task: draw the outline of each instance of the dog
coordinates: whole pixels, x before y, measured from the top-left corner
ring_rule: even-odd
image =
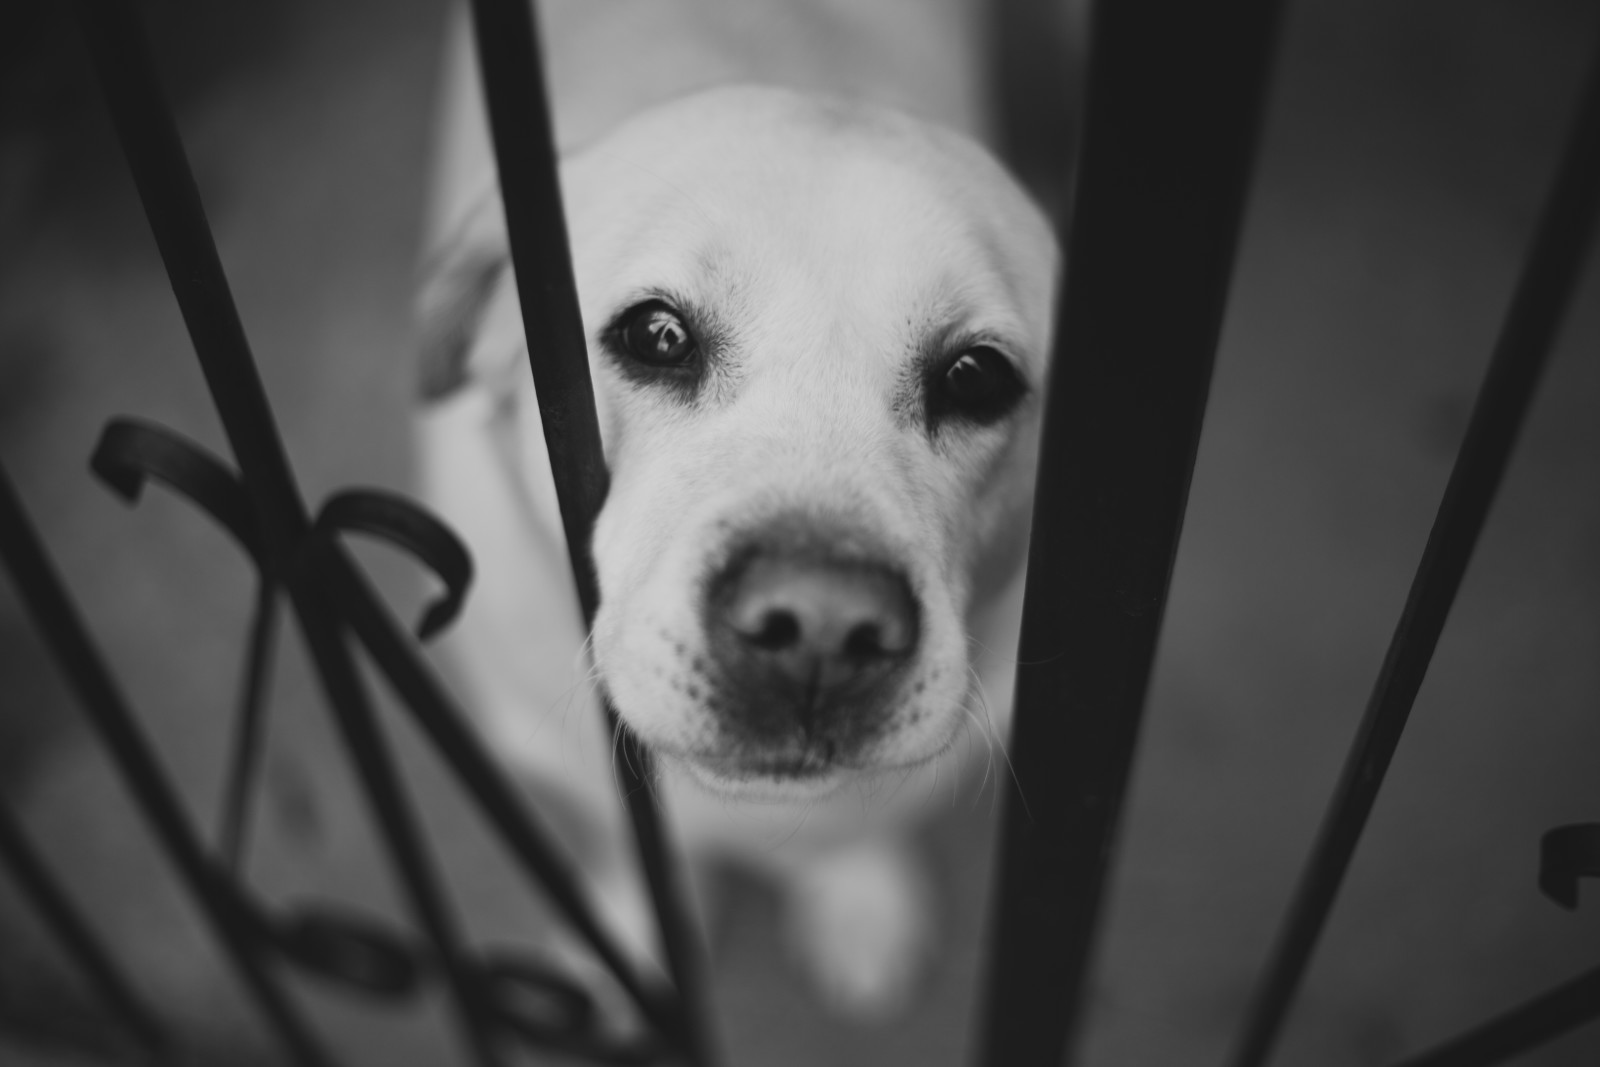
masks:
[[[823,998],[849,1015],[881,1018],[907,1005],[930,954],[935,902],[908,835],[942,788],[990,773],[1006,729],[1058,251],[1045,214],[975,139],[984,112],[977,9],[956,2],[580,1],[539,5],[571,246],[610,483],[591,543],[602,599],[590,639],[578,611],[535,399],[517,302],[467,19],[456,20],[444,68],[438,162],[418,304],[424,334],[416,437],[422,498],[465,538],[477,563],[476,588],[445,649],[468,704],[495,748],[555,811],[614,928],[647,958],[653,921],[632,871],[612,778],[616,749],[601,712],[601,694],[657,758],[660,793],[693,872],[725,859],[766,870],[782,889],[788,937]]]

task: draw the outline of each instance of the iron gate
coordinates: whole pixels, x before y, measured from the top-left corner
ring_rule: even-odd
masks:
[[[417,627],[422,640],[448,625],[467,595],[472,560],[450,530],[406,499],[373,490],[344,490],[308,511],[287,461],[131,0],[79,0],[81,24],[123,147],[237,466],[162,426],[113,418],[93,454],[95,474],[130,501],[152,480],[185,497],[230,533],[255,567],[257,598],[219,847],[209,849],[195,830],[2,471],[0,475],[0,550],[15,583],[104,744],[242,982],[294,1063],[335,1063],[280,981],[285,965],[396,1000],[441,986],[474,1062],[503,1063],[513,1047],[555,1050],[598,1062],[719,1061],[695,947],[651,784],[650,757],[623,728],[622,790],[660,926],[671,986],[638,974],[596,916],[576,876],[341,543],[352,532],[392,542],[436,574],[447,588]],[[1105,0],[1096,11],[1066,254],[1033,527],[1028,577],[998,892],[982,1017],[981,1063],[1058,1064],[1071,1047],[1187,496],[1270,67],[1278,4],[1265,0],[1200,5],[1178,0]],[[1600,61],[1595,63],[1405,608],[1236,1050],[1235,1067],[1266,1064],[1393,756],[1584,261],[1600,194]],[[585,545],[607,485],[566,239],[535,30],[526,0],[473,0],[478,45],[523,315],[550,341],[530,358],[582,610],[592,620],[599,594]],[[255,780],[264,710],[263,674],[286,606],[303,630],[350,761],[374,813],[418,933],[389,927],[329,905],[281,907],[260,900],[239,873],[239,846]],[[485,954],[468,945],[357,666],[358,649],[381,671],[527,877],[605,964],[648,1025],[640,1038],[608,1036],[584,987],[540,958]],[[0,860],[142,1056],[157,1063],[175,1053],[171,1036],[10,814],[0,805]],[[1600,1015],[1600,967],[1405,1062],[1413,1067],[1496,1063]],[[1542,841],[1540,887],[1560,904],[1576,906],[1578,878],[1600,875],[1600,823],[1554,828]],[[1013,124],[1012,139],[1041,133]]]

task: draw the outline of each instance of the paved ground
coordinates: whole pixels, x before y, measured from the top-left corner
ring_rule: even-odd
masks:
[[[1596,22],[1588,4],[1555,0],[1295,2],[1217,375],[1111,909],[1083,1064],[1113,1067],[1219,1063],[1383,652],[1469,409]],[[1283,1064],[1386,1064],[1600,959],[1600,905],[1562,913],[1533,890],[1535,842],[1546,827],[1600,815],[1600,289],[1592,269],[1287,1038]],[[16,67],[59,131],[41,156],[14,121],[31,97],[9,93],[0,159],[0,449],[197,812],[210,813],[249,585],[231,548],[177,504],[155,497],[131,514],[91,485],[82,461],[107,415],[137,412],[218,442],[185,339],[103,120],[65,88],[84,75],[71,48]],[[407,303],[423,184],[437,4],[351,2],[268,7],[225,18],[173,2],[158,25],[180,79],[185,133],[247,324],[307,491],[406,481],[402,373],[411,342]],[[0,589],[0,770],[7,795],[167,1008],[189,1022],[206,1063],[256,1063],[258,1040],[82,731],[5,587]],[[953,1064],[966,1061],[989,849],[987,797],[955,807],[928,832],[949,903],[948,955],[914,1018],[884,1029],[849,1028],[827,1020],[777,957],[771,898],[744,885],[720,931],[716,988],[730,1064]],[[254,873],[266,890],[343,896],[396,908],[293,645],[277,686],[280,706]],[[0,1063],[91,1062],[95,1027],[78,1014],[72,985],[0,886],[0,1036]],[[407,748],[465,908],[485,936],[513,932],[528,921],[514,882],[423,758]],[[438,1011],[407,1019],[307,993],[352,1063],[449,1063]],[[1544,1067],[1600,1063],[1600,1025],[1525,1060]],[[414,598],[393,560],[378,558],[393,587]]]

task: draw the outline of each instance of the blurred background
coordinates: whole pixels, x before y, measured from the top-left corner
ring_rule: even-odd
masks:
[[[1083,1065],[1220,1064],[1305,854],[1406,594],[1552,167],[1600,14],[1585,0],[1291,0],[1096,972]],[[1551,826],[1600,816],[1600,279],[1592,264],[1289,1029],[1278,1063],[1388,1064],[1600,962],[1600,899],[1566,913],[1535,891],[1538,837]],[[252,586],[243,558],[202,518],[161,492],[130,512],[90,479],[85,461],[105,419],[124,412],[158,420],[221,450],[221,434],[65,5],[13,1],[0,5],[0,453],[202,827],[212,827]],[[242,315],[308,498],[353,484],[406,487],[413,328],[409,313],[445,6],[437,0],[282,0],[266,3],[148,0],[147,19]],[[202,1064],[275,1063],[266,1041],[122,792],[6,582],[0,582],[0,792]],[[770,890],[741,882],[715,932],[715,994],[730,1065],[967,1063],[990,863],[993,790],[952,804],[926,830],[946,908],[945,951],[912,1016],[877,1028],[831,1020],[780,956]],[[249,873],[268,895],[356,899],[380,914],[403,915],[293,638],[285,640]],[[0,881],[0,1064],[118,1063],[116,1033],[3,877]],[[529,923],[523,886],[420,746],[395,730],[464,915],[483,938],[512,938]],[[308,1008],[352,1063],[448,1064],[456,1053],[436,1000],[405,1016],[306,984]],[[1590,1025],[1520,1061],[1545,1067],[1600,1064],[1600,1025]],[[379,555],[370,561],[407,614],[419,596],[406,567]],[[1072,73],[1064,66],[1022,72],[1065,100]],[[1050,173],[1050,152],[1017,152],[1024,174]]]

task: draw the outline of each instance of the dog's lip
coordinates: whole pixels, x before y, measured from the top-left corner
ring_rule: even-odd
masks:
[[[697,763],[686,763],[691,777],[703,788],[713,794],[731,800],[752,802],[801,803],[813,802],[834,793],[844,786],[848,776],[838,771],[824,775],[801,778],[747,775],[725,776]]]
[[[696,762],[723,777],[736,778],[773,778],[791,780],[807,780],[838,773],[842,768],[837,762],[805,754],[800,755],[744,758],[740,757],[703,759]]]
[[[852,768],[837,759],[828,759],[812,753],[765,753],[734,754],[718,753],[679,753],[675,757],[701,784],[715,792],[732,796],[760,798],[815,798],[838,789],[848,778]]]

